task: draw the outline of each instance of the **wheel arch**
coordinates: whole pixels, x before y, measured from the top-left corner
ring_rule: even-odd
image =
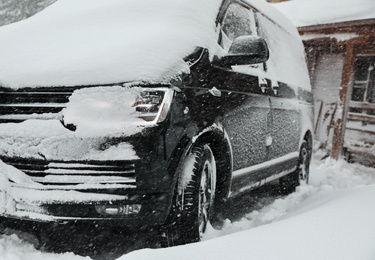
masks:
[[[302,144],[303,141],[307,141],[308,146],[312,151],[313,143],[313,136],[311,131],[309,130],[307,130],[303,137],[301,144]]]
[[[186,179],[185,176],[181,176],[183,164],[185,159],[188,155],[194,145],[208,145],[213,153],[215,159],[217,172],[216,180],[215,209],[219,209],[229,196],[231,186],[233,161],[232,158],[232,150],[229,138],[224,129],[220,124],[213,124],[213,125],[199,132],[192,134],[194,131],[186,133],[181,137],[179,142],[174,151],[169,164],[168,171],[171,176],[173,191],[172,193],[176,194],[177,190],[185,183],[179,181]],[[172,213],[173,207],[168,210]],[[171,196],[171,203],[173,198],[173,196]]]
[[[217,174],[216,179],[216,196],[215,201],[216,205],[219,205],[225,201],[229,195],[231,185],[232,169],[233,165],[231,144],[225,130],[221,129],[213,129],[198,136],[193,145],[201,145],[208,144],[210,147],[214,155],[216,163]]]

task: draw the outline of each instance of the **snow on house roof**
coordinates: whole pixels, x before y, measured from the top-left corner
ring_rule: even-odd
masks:
[[[131,81],[162,81],[190,68],[182,59],[192,53],[197,46],[208,48],[217,48],[217,35],[215,31],[215,19],[222,0],[188,0],[182,1],[166,0],[60,0],[31,18],[9,25],[0,27],[0,86],[15,88],[47,86],[91,85],[108,84]]]
[[[295,26],[300,27],[314,25],[333,23],[369,19],[375,19],[375,0],[292,0],[286,2],[271,4],[275,7],[291,20]]]

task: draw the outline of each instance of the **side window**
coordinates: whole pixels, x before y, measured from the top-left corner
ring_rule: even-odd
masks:
[[[246,8],[238,4],[234,3],[229,6],[224,18],[222,25],[222,30],[221,45],[225,50],[229,50],[229,48],[234,39],[240,36],[249,35],[257,35],[254,16],[253,11]]]
[[[307,86],[310,84],[305,59],[305,54],[302,42],[276,23],[258,11],[256,17],[258,24],[258,30],[259,36],[263,38],[267,43],[269,50],[269,58],[266,63],[267,77],[277,79],[277,81],[285,83],[291,86]]]

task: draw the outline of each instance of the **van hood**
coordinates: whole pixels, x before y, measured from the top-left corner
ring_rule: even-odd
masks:
[[[148,128],[155,128],[157,124],[166,120],[172,101],[175,89],[171,86],[160,85],[156,86],[140,87],[119,86],[89,87],[75,90],[71,95],[63,110],[57,113],[22,115],[18,115],[22,122],[14,123],[0,123],[0,157],[27,158],[54,160],[94,160],[98,161],[105,160],[126,160],[139,159],[131,144],[126,142],[122,138],[140,134]],[[11,119],[11,115],[4,115]],[[43,118],[46,114],[50,118]]]
[[[189,66],[184,62],[183,58],[192,52],[198,46],[213,49],[218,48],[215,20],[221,1],[217,0],[163,0],[159,1],[151,0],[59,0],[45,10],[30,18],[17,23],[0,27],[0,86],[16,89],[26,87],[59,86],[94,85],[133,81],[163,81],[181,73],[189,70]]]

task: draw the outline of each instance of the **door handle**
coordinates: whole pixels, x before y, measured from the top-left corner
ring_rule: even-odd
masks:
[[[221,97],[222,94],[220,90],[215,87],[211,88],[213,89],[208,90],[209,93],[216,97]]]
[[[268,84],[265,78],[259,76],[258,78],[258,82],[259,86],[261,89],[262,93],[265,93],[266,91],[266,87],[267,89]]]
[[[279,87],[279,85],[277,81],[273,80],[271,81],[272,85],[272,89],[275,95],[278,95]]]

